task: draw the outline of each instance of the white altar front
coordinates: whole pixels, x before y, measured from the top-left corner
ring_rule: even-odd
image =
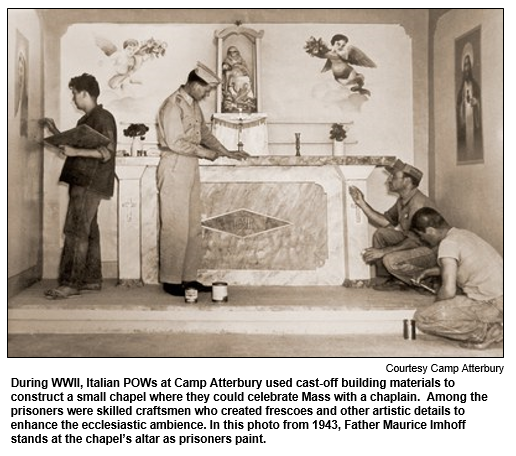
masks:
[[[204,259],[198,278],[207,282],[222,280],[234,285],[342,285],[345,280],[354,281],[370,279],[370,268],[362,261],[360,251],[369,246],[368,221],[349,196],[347,189],[351,184],[360,188],[367,197],[366,180],[376,166],[383,166],[393,161],[395,157],[365,156],[332,157],[322,156],[264,156],[251,158],[243,162],[222,159],[201,165],[203,212],[202,216]],[[121,282],[158,283],[158,203],[155,175],[159,157],[118,157],[116,171],[119,182],[119,257],[119,278]]]

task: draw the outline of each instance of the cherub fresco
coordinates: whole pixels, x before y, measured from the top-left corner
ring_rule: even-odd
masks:
[[[350,44],[347,36],[340,34],[335,34],[331,40],[331,49],[321,38],[317,39],[312,36],[306,43],[304,49],[310,56],[326,59],[326,63],[321,72],[325,72],[331,70],[334,78],[338,83],[348,88],[352,92],[367,96],[371,95],[370,91],[364,87],[365,81],[364,75],[356,71],[354,66],[360,66],[370,68],[375,68],[376,64],[362,51],[358,48]]]
[[[109,80],[108,84],[111,89],[123,89],[126,84],[140,84],[142,83],[132,77],[141,67],[145,61],[164,56],[168,43],[151,38],[141,43],[135,39],[128,39],[123,42],[122,49],[120,49],[108,39],[101,37],[95,37],[95,43],[111,61],[113,65],[115,73]]]

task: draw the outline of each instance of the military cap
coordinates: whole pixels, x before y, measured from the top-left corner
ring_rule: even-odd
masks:
[[[407,164],[397,158],[396,161],[391,165],[386,166],[387,171],[392,174],[397,171],[401,171],[406,174],[413,177],[416,181],[417,186],[419,184],[423,176],[423,172],[411,165]]]
[[[200,78],[210,85],[217,85],[221,83],[221,79],[209,68],[205,65],[198,61],[195,70],[195,72],[199,78]]]

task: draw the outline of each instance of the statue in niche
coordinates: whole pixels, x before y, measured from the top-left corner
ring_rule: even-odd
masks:
[[[256,111],[256,99],[254,95],[253,85],[249,69],[245,60],[236,46],[230,46],[227,50],[227,54],[222,64],[222,79],[223,83],[222,90],[222,112],[243,112],[250,113]]]

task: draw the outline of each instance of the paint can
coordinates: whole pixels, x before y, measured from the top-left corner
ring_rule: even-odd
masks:
[[[409,319],[404,319],[403,322],[403,336],[405,340],[415,340],[416,338],[416,331],[415,320]]]
[[[220,282],[214,282],[212,285],[212,302],[220,303],[223,302],[227,302],[228,300],[228,286],[227,282],[223,282],[219,281]]]
[[[197,303],[198,299],[198,291],[196,288],[190,287],[185,289],[185,302],[188,303]]]

